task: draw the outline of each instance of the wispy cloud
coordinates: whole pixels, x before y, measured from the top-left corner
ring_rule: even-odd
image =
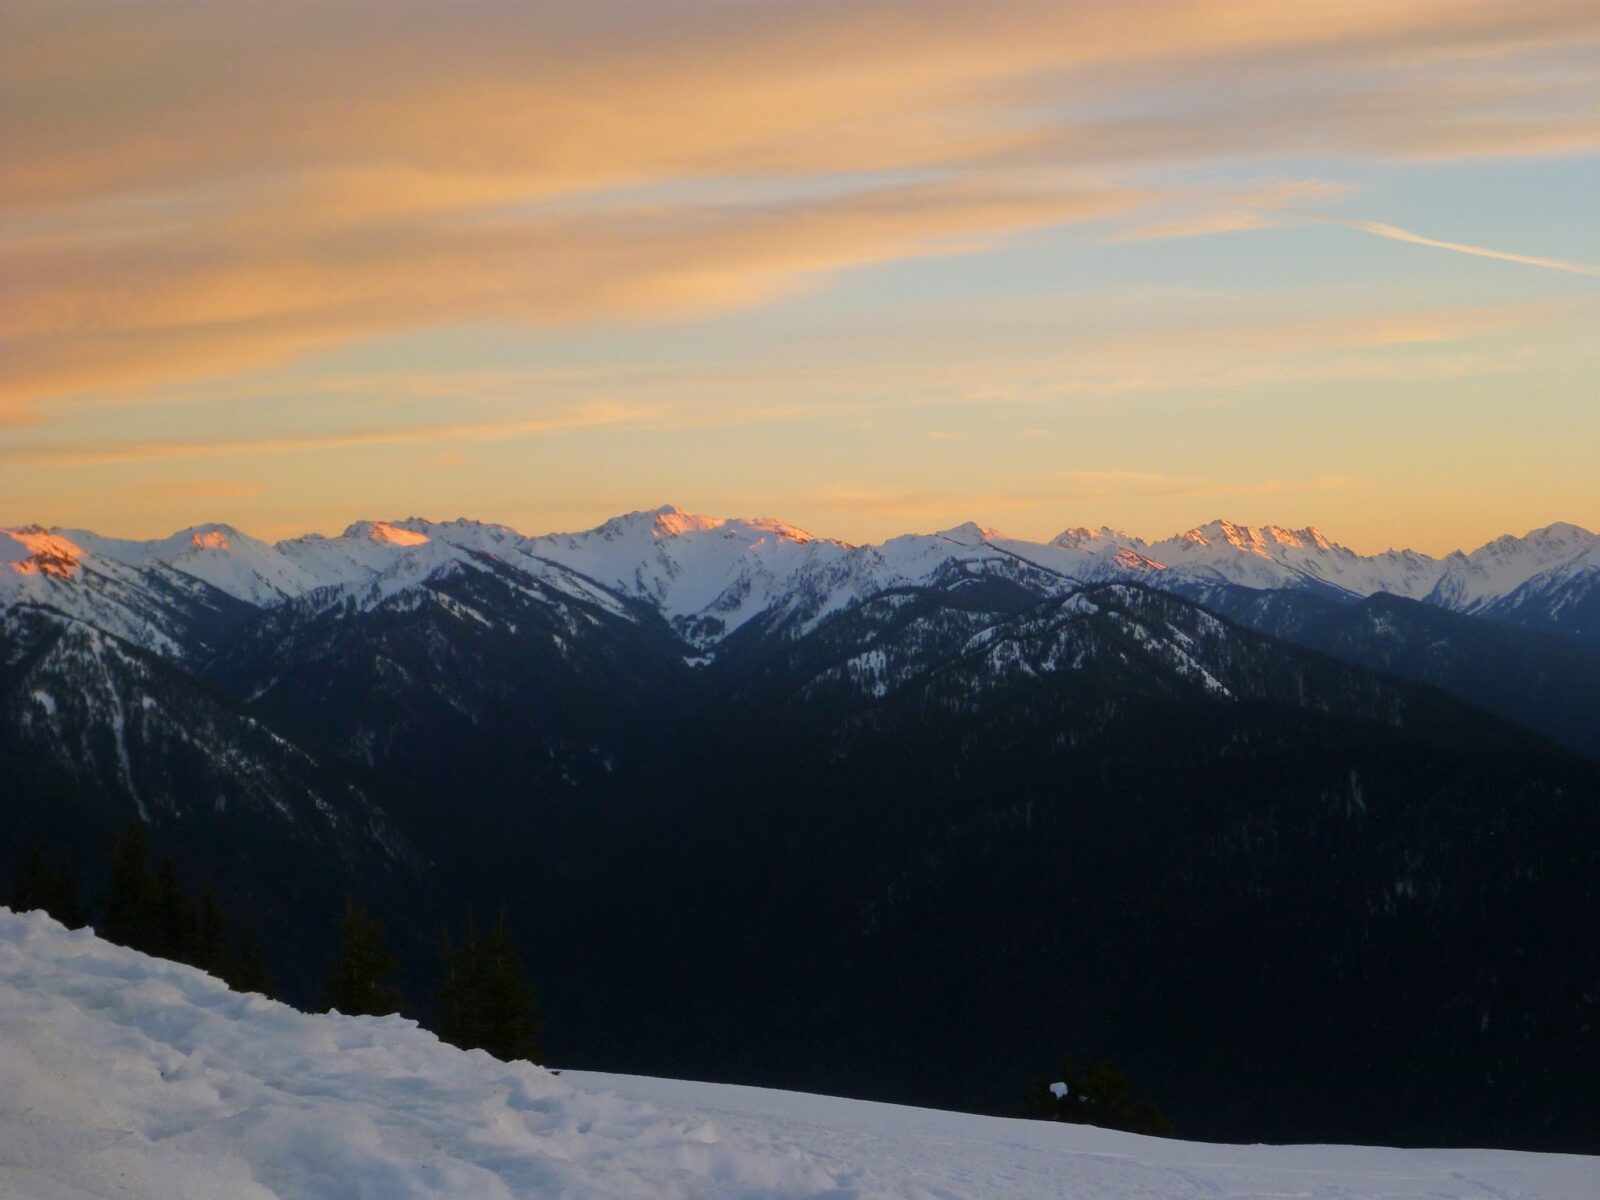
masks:
[[[162,460],[293,454],[379,446],[496,441],[646,422],[658,415],[655,410],[597,403],[560,415],[537,419],[488,421],[447,425],[419,425],[282,436],[243,438],[80,443],[69,446],[31,446],[0,450],[0,459],[40,464],[63,465],[130,463]]]
[[[1430,237],[1386,223],[1313,213],[1301,213],[1305,219],[1347,227],[1394,240],[1452,251],[1458,253],[1589,276],[1600,276],[1600,266],[1552,258],[1520,254],[1481,246],[1444,240]]]
[[[1520,254],[1472,244],[1434,238],[1387,223],[1307,211],[1299,206],[1332,198],[1356,190],[1351,185],[1314,180],[1278,182],[1237,193],[1208,194],[1207,189],[1193,189],[1175,196],[1177,204],[1196,210],[1181,216],[1157,218],[1116,230],[1106,236],[1105,241],[1120,242],[1206,236],[1285,227],[1299,221],[1310,221],[1346,227],[1390,239],[1487,258],[1584,275],[1600,276],[1600,266],[1553,258]]]
[[[855,266],[982,249],[1036,229],[1135,213],[1146,203],[1150,167],[1307,155],[1399,158],[1564,153],[1600,144],[1590,80],[1568,60],[1596,35],[1595,7],[1580,0],[1306,0],[1265,11],[1256,0],[1093,0],[1071,5],[1022,0],[927,6],[884,0],[727,4],[722,0],[462,6],[410,0],[327,9],[305,5],[109,6],[77,0],[14,0],[0,47],[0,145],[0,411],[88,389],[135,390],[176,380],[234,374],[373,335],[479,320],[538,325],[675,319],[762,303]],[[1247,197],[1229,207],[1189,209],[1123,236],[1162,237],[1260,227],[1270,209]]]
[[[1293,205],[1328,200],[1356,190],[1353,185],[1325,180],[1272,180],[1247,189],[1193,187],[1174,194],[1171,199],[1183,211],[1180,215],[1166,215],[1112,231],[1105,240],[1111,242],[1143,241],[1206,236],[1282,227],[1293,219],[1286,211]]]
[[[826,274],[890,258],[966,253],[1027,229],[1121,212],[1142,202],[1142,194],[1129,189],[1048,187],[987,188],[956,182],[874,188],[835,198],[717,209],[634,209],[483,225],[426,219],[386,225],[351,240],[285,247],[216,230],[211,235],[185,230],[126,245],[0,253],[0,398],[22,399],[64,391],[147,384],[256,366],[351,338],[434,323],[497,319],[556,325],[587,321],[681,318],[746,304],[815,282]]]

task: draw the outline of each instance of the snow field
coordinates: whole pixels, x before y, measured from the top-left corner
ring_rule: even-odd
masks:
[[[1322,1197],[1326,1200],[1497,1197],[1503,1200],[1592,1200],[1600,1180],[1600,1160],[1564,1155],[1329,1147],[1218,1146],[1139,1137],[1089,1128],[951,1113],[736,1086],[547,1070],[448,1047],[407,1019],[307,1015],[257,996],[239,995],[200,971],[109,945],[86,930],[69,932],[42,914],[0,911],[0,1198],[7,1200],[361,1200],[662,1197],[825,1198],[832,1200],[1010,1200],[1014,1198]]]

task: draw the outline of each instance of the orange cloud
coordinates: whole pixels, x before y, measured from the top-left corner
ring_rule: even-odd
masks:
[[[463,9],[421,1],[325,6],[229,2],[187,7],[107,6],[82,0],[11,0],[0,68],[8,84],[6,199],[18,203],[152,191],[198,179],[223,181],[272,171],[329,172],[347,181],[409,180],[436,201],[521,176],[541,192],[728,169],[797,173],[924,164],[1027,140],[1001,119],[1011,104],[1074,89],[1048,73],[1110,67],[1122,71],[1226,71],[1259,80],[1375,63],[1397,67],[1571,45],[1596,29],[1592,6],[1575,0],[1311,0],[1267,7],[1255,0],[1145,0],[1135,17],[1117,0],[1065,5],[1038,0],[931,5],[879,0],[759,4],[682,0],[669,8],[650,0],[595,5],[572,0]],[[371,188],[358,186],[359,211],[373,201]]]
[[[517,221],[403,221],[373,226],[360,236],[279,248],[186,231],[126,246],[0,253],[0,396],[18,398],[240,370],[353,337],[407,326],[485,318],[547,323],[692,315],[762,299],[834,271],[895,257],[968,252],[1021,230],[1126,211],[1144,200],[1138,192],[1101,188],[988,189],[961,182],[873,189],[823,201],[710,209],[630,209]]]
[[[488,421],[447,425],[391,427],[253,438],[76,443],[70,446],[21,447],[0,453],[0,457],[20,462],[57,465],[85,465],[253,455],[295,454],[362,447],[504,440],[586,429],[610,427],[646,422],[654,415],[651,410],[595,403],[558,416],[537,419]]]
[[[365,336],[476,319],[531,323],[668,319],[760,302],[858,264],[979,249],[1031,229],[1134,212],[1150,197],[1121,176],[1156,164],[1302,153],[1411,156],[1566,153],[1600,144],[1590,79],[1570,65],[1572,48],[1592,44],[1600,18],[1585,0],[1310,0],[1270,6],[1255,0],[1094,0],[1070,5],[1023,0],[947,4],[618,0],[604,5],[568,0],[512,5],[219,3],[178,7],[11,0],[0,40],[0,246],[0,413],[64,394],[232,374]],[[1248,204],[1189,220],[1193,231],[1251,227],[1264,208]],[[1175,80],[1205,83],[1178,100],[1162,94]]]

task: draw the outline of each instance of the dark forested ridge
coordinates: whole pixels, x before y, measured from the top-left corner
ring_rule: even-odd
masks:
[[[1258,590],[1223,584],[1186,586],[1185,593],[1212,610],[1259,631],[1376,671],[1431,685],[1595,758],[1600,754],[1600,642],[1462,614],[1383,592],[1360,600],[1307,590]]]
[[[1600,948],[1600,765],[1427,684],[1464,689],[1470,646],[1443,681],[1405,647],[1380,662],[1328,613],[1291,620],[1231,610],[1257,633],[1176,595],[1121,583],[1065,590],[1058,579],[964,575],[872,596],[807,631],[752,622],[707,666],[654,615],[533,592],[491,563],[362,610],[288,603],[239,628],[194,674],[48,615],[8,623],[0,660],[5,837],[42,836],[54,853],[103,839],[143,813],[160,848],[261,932],[274,976],[290,999],[316,1000],[345,895],[382,915],[411,996],[437,968],[441,927],[462,912],[504,913],[539,993],[555,1064],[748,1082],[1009,1112],[1043,1062],[1115,1058],[1188,1137],[1600,1147]],[[37,701],[67,678],[86,699],[80,713]]]

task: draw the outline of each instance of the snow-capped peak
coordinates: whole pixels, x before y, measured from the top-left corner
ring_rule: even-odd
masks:
[[[629,512],[610,519],[592,529],[576,533],[543,535],[530,540],[577,539],[611,541],[630,538],[669,539],[717,531],[732,537],[744,537],[753,531],[785,540],[804,543],[817,540],[809,533],[783,521],[767,517],[745,518],[719,518],[690,513],[670,503],[654,509]]]
[[[1154,544],[1112,528],[1068,527],[1047,544],[1015,539],[972,520],[934,534],[904,536],[864,547],[819,538],[777,519],[708,517],[665,505],[617,516],[585,532],[528,537],[507,526],[468,520],[434,522],[418,517],[353,522],[337,537],[310,535],[268,545],[226,524],[201,524],[149,542],[110,538],[79,530],[27,527],[4,531],[0,548],[0,584],[9,581],[3,603],[22,602],[19,579],[35,579],[29,599],[76,609],[60,585],[140,590],[153,582],[140,572],[177,571],[263,608],[321,589],[360,588],[362,595],[388,595],[489,555],[533,576],[566,567],[561,589],[580,577],[602,587],[611,604],[620,596],[644,601],[705,647],[761,614],[805,624],[886,587],[917,586],[959,571],[1014,570],[1019,559],[1066,581],[1118,579],[1224,582],[1255,588],[1321,586],[1359,597],[1385,591],[1468,612],[1499,602],[1538,577],[1554,588],[1597,566],[1600,537],[1571,523],[1557,523],[1438,559],[1408,550],[1363,556],[1333,541],[1314,526],[1248,525],[1217,519]]]
[[[653,533],[657,536],[681,536],[687,533],[705,531],[721,527],[727,523],[724,519],[712,518],[686,512],[672,505],[667,505],[654,510]]]
[[[1580,563],[1597,552],[1600,536],[1572,523],[1559,522],[1531,531],[1523,536],[1504,535],[1489,542],[1467,555],[1457,550],[1443,559],[1437,583],[1429,597],[1433,602],[1469,613],[1509,594],[1538,575]]]
[[[398,546],[414,546],[424,544],[430,540],[429,536],[415,526],[426,524],[418,518],[409,518],[404,521],[393,522],[363,520],[356,522],[347,527],[341,536],[345,538],[362,539]]]
[[[1389,556],[1363,557],[1333,541],[1312,525],[1298,529],[1277,525],[1252,526],[1219,519],[1143,548],[1147,556],[1178,574],[1260,588],[1323,586],[1359,596],[1382,590],[1420,598],[1432,587],[1438,572],[1432,559]]]
[[[1271,544],[1298,549],[1331,550],[1335,545],[1313,526],[1296,530],[1276,525],[1268,525],[1255,532],[1261,541]]]
[[[17,575],[45,575],[66,578],[76,573],[85,551],[70,539],[36,525],[0,530],[0,562]]]
[[[746,519],[742,524],[767,532],[780,539],[803,544],[819,540],[815,536],[804,530],[777,519],[766,517]]]
[[[846,552],[842,543],[817,539],[790,524],[770,518],[717,518],[695,515],[669,505],[617,516],[588,531],[523,539],[522,549],[527,554],[566,566],[624,595],[642,598],[685,629],[694,624],[701,639],[723,635],[803,590],[796,578],[819,558],[830,560]]]
[[[1276,547],[1326,550],[1334,547],[1320,532],[1310,527],[1297,531],[1278,525],[1257,526],[1241,525],[1221,518],[1187,531],[1174,539],[1189,546],[1209,548],[1223,546],[1262,557],[1275,557],[1273,551]]]
[[[204,531],[196,531],[190,534],[190,544],[196,548],[225,551],[231,549],[231,543],[228,532],[221,528],[215,528]]]
[[[993,528],[982,526],[971,520],[939,532],[934,536],[962,545],[973,545],[1008,540],[1005,534]]]
[[[1600,536],[1572,523],[1558,522],[1531,531],[1520,537],[1508,534],[1494,539],[1466,556],[1475,560],[1513,556],[1532,555],[1546,560],[1557,561],[1572,554],[1584,551],[1600,540]]]
[[[1109,546],[1124,548],[1141,548],[1146,544],[1143,540],[1123,531],[1103,525],[1094,531],[1082,526],[1069,527],[1052,538],[1050,544],[1061,548],[1087,550],[1095,553]]]
[[[273,604],[306,591],[315,584],[272,547],[228,524],[210,523],[188,527],[164,538],[145,541],[108,537],[85,530],[57,529],[50,531],[102,559],[138,569],[165,565],[257,606]]]

